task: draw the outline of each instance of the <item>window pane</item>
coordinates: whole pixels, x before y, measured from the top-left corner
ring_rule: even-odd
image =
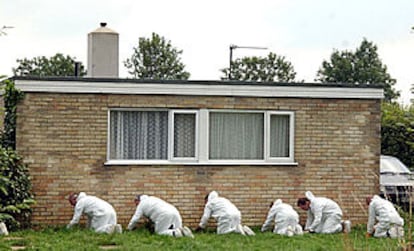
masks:
[[[270,157],[289,157],[289,145],[290,137],[289,133],[290,123],[289,115],[271,115],[270,120]]]
[[[167,159],[168,139],[168,112],[161,111],[111,111],[110,116],[110,159],[138,159],[142,160],[149,159]]]
[[[195,133],[196,129],[196,114],[179,114],[175,113],[174,116],[174,157],[195,157],[195,142],[196,137]]]
[[[264,159],[263,152],[264,113],[227,113],[211,112],[209,120],[209,159]]]

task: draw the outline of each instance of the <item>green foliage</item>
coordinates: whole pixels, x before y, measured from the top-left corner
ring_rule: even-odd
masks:
[[[14,81],[6,80],[2,83],[4,86],[4,94],[3,96],[5,109],[4,128],[3,132],[1,133],[0,160],[0,221],[4,221],[11,230],[15,229],[21,226],[27,226],[31,212],[30,206],[34,203],[33,197],[30,192],[31,188],[31,184],[27,168],[22,161],[20,156],[13,150],[15,148],[16,126],[16,105],[23,97],[23,93],[15,88]]]
[[[15,68],[12,69],[14,76],[42,76],[40,77],[48,76],[75,76],[75,59],[69,56],[65,56],[62,54],[58,53],[50,58],[46,58],[45,56],[37,57],[30,59],[25,58],[16,60],[19,65]],[[86,75],[85,67],[80,62],[79,71],[79,76],[83,76]]]
[[[4,101],[4,109],[5,113],[4,120],[4,129],[0,137],[0,142],[2,146],[6,148],[11,147],[9,148],[15,149],[16,133],[16,106],[19,101],[24,97],[24,94],[19,90],[15,88],[13,81],[7,79],[1,83],[4,85],[4,93],[3,97]]]
[[[288,61],[283,56],[279,56],[274,53],[269,53],[267,57],[245,57],[241,59],[237,59],[231,63],[231,73],[230,80],[251,81],[279,82],[293,82],[295,79],[296,73],[292,64]],[[224,75],[221,79],[224,80],[229,78],[229,68],[225,68],[221,70]]]
[[[4,221],[9,228],[13,230],[22,226],[24,227],[28,226],[31,212],[31,205],[35,202],[31,193],[31,182],[30,180],[27,166],[23,163],[21,157],[13,150],[9,148],[0,147],[0,180],[3,182],[0,182],[0,221]]]
[[[334,51],[332,54],[329,62],[324,60],[317,74],[317,81],[327,82],[351,83],[356,84],[384,84],[385,101],[389,102],[398,98],[400,94],[393,87],[396,82],[387,71],[387,67],[382,64],[377,52],[377,46],[370,42],[364,39],[361,44],[356,50],[355,52],[347,51]]]
[[[165,37],[160,37],[157,33],[152,33],[152,38],[139,38],[139,42],[138,47],[134,47],[132,56],[125,61],[124,64],[130,74],[135,78],[165,80],[185,80],[189,78],[190,74],[184,70],[185,66],[184,64],[180,62],[180,55],[182,51],[177,49],[172,46],[170,41],[166,41]]]
[[[406,108],[394,103],[383,103],[382,106],[381,129],[381,150],[382,154],[394,156],[398,158],[412,170],[414,170],[414,106]]]

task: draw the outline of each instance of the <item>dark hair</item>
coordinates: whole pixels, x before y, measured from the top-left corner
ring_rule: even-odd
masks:
[[[144,194],[138,194],[137,196],[136,194],[135,200],[140,201],[141,200],[141,196]]]
[[[69,200],[73,199],[77,199],[78,195],[78,193],[73,192],[69,194],[68,198]]]
[[[303,198],[299,198],[297,202],[297,206],[305,205],[308,201],[309,203],[309,199],[305,197],[301,197]]]
[[[204,200],[208,200],[209,194],[211,193],[208,193],[204,198]]]

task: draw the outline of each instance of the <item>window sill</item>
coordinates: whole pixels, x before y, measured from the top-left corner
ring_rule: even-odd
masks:
[[[242,165],[249,166],[298,166],[298,162],[276,162],[254,161],[211,161],[207,162],[189,161],[178,161],[148,160],[144,161],[140,160],[141,161],[131,160],[109,160],[104,163],[105,166],[122,165],[172,165],[197,166],[201,165],[208,166],[220,166],[224,165],[231,166],[244,166]]]

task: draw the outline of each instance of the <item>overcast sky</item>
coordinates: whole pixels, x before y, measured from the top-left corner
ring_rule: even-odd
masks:
[[[183,51],[181,58],[191,76],[190,80],[218,80],[222,76],[221,69],[229,66],[229,45],[267,47],[267,50],[236,49],[233,53],[233,60],[245,56],[266,56],[270,51],[282,56],[292,63],[297,74],[297,79],[315,83],[316,73],[323,60],[328,60],[334,50],[355,50],[364,38],[377,45],[380,58],[387,67],[392,77],[397,79],[396,89],[402,92],[402,104],[409,104],[409,99],[413,97],[409,90],[414,81],[414,33],[410,31],[414,23],[414,0],[257,0],[253,1],[241,0],[210,0],[206,1],[186,0],[73,0],[69,1],[55,0],[0,0],[0,27],[11,26],[15,28],[5,29],[7,35],[0,36],[0,74],[12,75],[11,69],[17,66],[16,59],[29,58],[40,56],[52,56],[59,52],[73,57],[87,65],[87,34],[98,28],[100,22],[108,23],[107,27],[118,32],[120,37],[120,77],[128,77],[123,63],[133,52],[133,47],[137,46],[139,37],[150,37],[153,31],[170,41],[173,46]]]

